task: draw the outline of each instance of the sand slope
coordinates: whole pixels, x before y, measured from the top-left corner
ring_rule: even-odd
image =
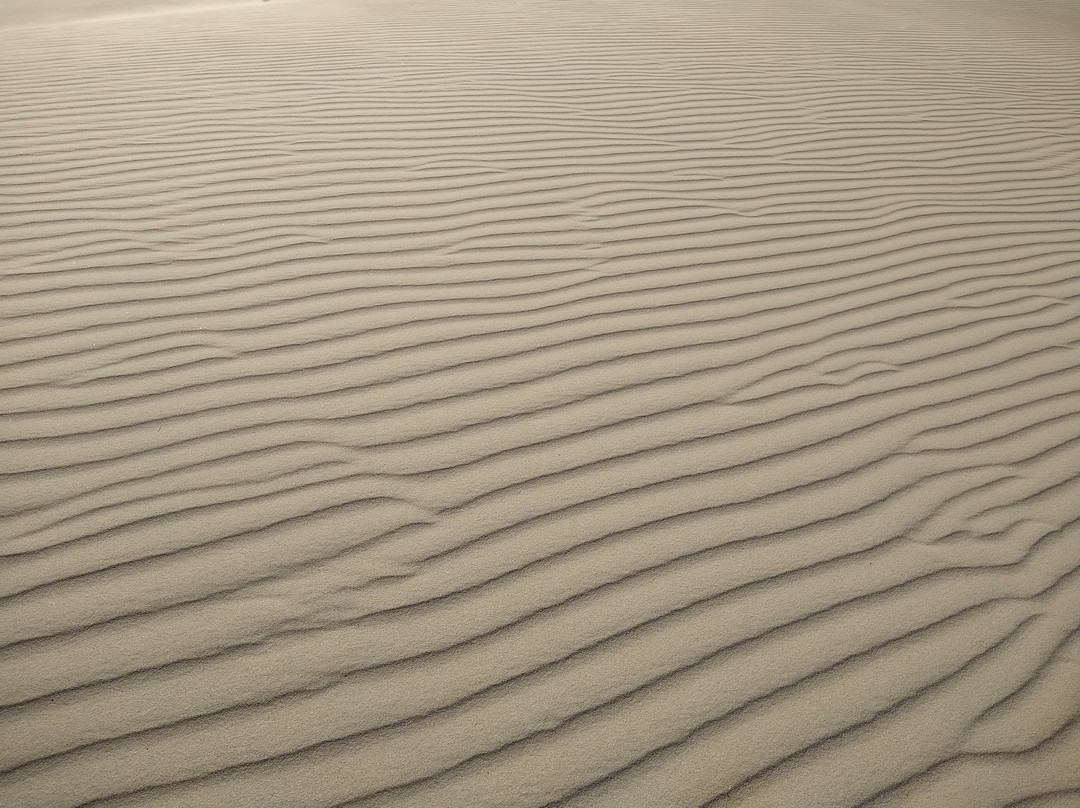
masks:
[[[0,806],[447,806],[1028,806],[1080,805],[1080,108],[1080,16],[1072,3],[604,1],[276,2],[136,15],[131,4],[24,6],[0,33],[0,442]]]

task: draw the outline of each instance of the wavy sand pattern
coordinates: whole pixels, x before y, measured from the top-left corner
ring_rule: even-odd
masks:
[[[1080,805],[1080,138],[1080,13],[1071,2],[640,0],[323,0],[236,4],[53,3],[13,3],[0,51],[0,196],[2,295],[0,658],[0,806],[298,807],[693,806],[1049,807]]]

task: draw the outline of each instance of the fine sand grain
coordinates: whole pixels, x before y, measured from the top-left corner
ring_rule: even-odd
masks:
[[[276,0],[254,3],[8,0],[0,41],[0,806],[144,808],[528,808],[828,808],[1076,808],[1080,793],[1080,9],[1075,2],[936,0]]]

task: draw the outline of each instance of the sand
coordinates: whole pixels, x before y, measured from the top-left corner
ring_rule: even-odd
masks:
[[[0,807],[219,808],[439,807],[1060,808],[1080,805],[1080,14],[1076,3],[951,0],[307,0],[246,2],[7,2],[0,30]]]

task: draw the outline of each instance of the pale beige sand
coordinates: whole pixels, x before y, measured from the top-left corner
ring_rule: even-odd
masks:
[[[791,806],[1077,806],[1080,802],[1080,20],[1076,3],[891,0],[342,1],[211,3],[11,2],[0,38],[1,495],[0,806],[246,807]]]

